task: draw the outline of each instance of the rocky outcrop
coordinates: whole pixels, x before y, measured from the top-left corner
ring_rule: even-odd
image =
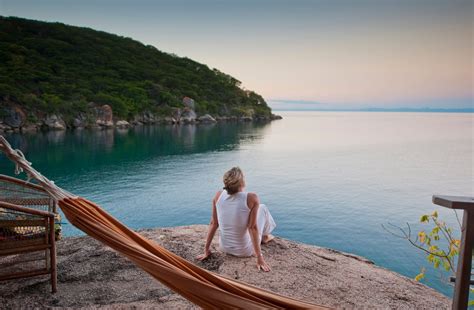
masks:
[[[216,121],[227,121],[228,119],[228,117],[226,116],[217,116],[215,117]]]
[[[74,116],[69,117],[67,123],[64,117],[58,114],[53,114],[47,115],[43,113],[31,111],[27,114],[23,109],[18,106],[12,105],[3,108],[3,118],[0,117],[0,132],[14,131],[21,132],[43,130],[64,130],[68,128],[74,129],[87,128],[127,128],[147,124],[163,123],[166,124],[206,124],[218,122],[237,121],[247,122],[254,121],[268,121],[282,118],[273,114],[270,116],[257,116],[252,108],[240,108],[236,109],[240,116],[232,115],[218,115],[214,116],[207,114],[198,116],[194,109],[195,103],[193,99],[188,97],[183,97],[183,108],[175,107],[171,108],[169,114],[164,116],[159,116],[149,111],[145,111],[136,115],[128,121],[123,119],[114,119],[114,115],[112,107],[108,104],[100,105],[90,102],[86,111],[81,112]],[[223,105],[228,113],[226,105]]]
[[[271,114],[270,120],[281,120],[282,118],[282,116],[274,114]]]
[[[217,122],[216,119],[214,119],[211,115],[207,114],[204,115],[199,117],[198,118],[197,120],[201,123],[213,123]]]
[[[207,226],[196,225],[183,227],[142,230],[140,233],[178,255],[206,269],[224,276],[295,298],[340,309],[450,309],[450,301],[447,297],[428,287],[398,274],[376,266],[371,262],[361,257],[324,248],[302,244],[279,238],[262,247],[262,251],[272,270],[269,274],[257,271],[254,258],[240,258],[217,252],[217,235],[212,245],[213,255],[203,262],[199,262],[194,258],[203,251]],[[65,307],[96,309],[116,309],[120,308],[135,309],[199,309],[174,292],[146,274],[132,263],[114,251],[89,237],[64,238],[58,242],[58,293],[50,294],[50,285],[47,276],[3,282],[0,286],[0,303],[5,309]],[[8,257],[0,257],[0,264],[7,263]]]
[[[239,119],[240,121],[249,122],[253,120],[254,119],[250,116],[243,116]]]
[[[174,122],[179,122],[179,121],[181,117],[182,110],[179,108],[173,108],[171,114],[171,118],[172,118],[176,121]]]
[[[158,122],[158,120],[154,114],[148,111],[146,111],[135,116],[132,122],[134,124],[153,124],[157,122]]]
[[[63,119],[58,115],[54,114],[51,114],[46,117],[43,122],[43,126],[47,127],[47,129],[54,130],[65,130],[67,126]]]
[[[167,116],[169,117],[165,117],[162,119],[163,123],[168,124],[176,124],[177,122],[177,120],[175,118],[171,117]]]
[[[182,101],[184,106],[187,108],[194,110],[195,108],[195,102],[192,98],[188,97],[184,97]]]
[[[130,123],[124,120],[120,120],[116,122],[115,126],[118,128],[123,128],[121,129],[128,128],[130,127]]]
[[[39,126],[36,124],[29,124],[27,125],[22,127],[21,130],[23,132],[34,132],[38,131],[41,126]]]
[[[179,121],[184,124],[188,124],[195,123],[196,121],[197,116],[194,110],[187,108],[185,108],[182,112],[180,116]]]
[[[96,108],[96,114],[97,116],[96,123],[98,126],[106,128],[110,128],[114,126],[113,121],[113,113],[112,108],[108,105],[103,105],[101,106]]]
[[[75,128],[83,128],[88,126],[87,119],[86,115],[85,115],[82,113],[78,114],[73,120],[72,127]]]
[[[26,114],[23,110],[23,109],[18,106],[11,106],[9,107],[5,107],[4,110],[5,115],[3,120],[4,124],[12,128],[19,128],[25,125],[27,119]]]

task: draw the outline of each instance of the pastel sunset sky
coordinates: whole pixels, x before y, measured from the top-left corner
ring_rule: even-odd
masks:
[[[61,22],[72,25],[84,26],[136,39],[166,52],[188,57],[229,74],[242,81],[243,86],[259,93],[274,107],[283,105],[341,109],[372,107],[389,108],[403,107],[416,108],[473,108],[473,0],[425,0],[295,1],[264,0],[260,1],[158,1],[86,0],[76,1],[62,0],[0,0],[0,15]]]

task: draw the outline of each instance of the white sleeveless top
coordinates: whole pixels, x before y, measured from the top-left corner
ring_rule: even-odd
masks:
[[[228,195],[227,191],[223,190],[216,204],[216,208],[219,226],[220,237],[219,238],[219,246],[221,251],[237,256],[250,256],[254,253],[252,242],[248,230],[248,225],[250,210],[247,205],[247,192],[239,192],[233,195]]]

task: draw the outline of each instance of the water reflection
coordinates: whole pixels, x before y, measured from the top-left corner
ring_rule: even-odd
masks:
[[[76,173],[80,174],[106,166],[128,162],[138,162],[161,156],[165,156],[233,150],[241,144],[257,139],[262,139],[263,135],[262,130],[268,125],[264,123],[229,123],[225,124],[195,125],[186,125],[140,126],[128,129],[88,130],[62,131],[54,131],[24,134],[12,133],[4,135],[14,148],[22,150],[30,161],[41,171],[51,178],[69,173]],[[11,174],[12,166],[4,156],[0,154],[0,169],[1,173]]]

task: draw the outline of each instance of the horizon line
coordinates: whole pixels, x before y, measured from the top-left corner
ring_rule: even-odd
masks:
[[[429,113],[427,112],[436,113],[474,113],[474,108],[352,108],[342,108],[340,109],[334,108],[280,108],[272,108],[272,112],[285,112],[283,111],[292,112],[312,112],[310,111],[321,112],[410,112]]]

